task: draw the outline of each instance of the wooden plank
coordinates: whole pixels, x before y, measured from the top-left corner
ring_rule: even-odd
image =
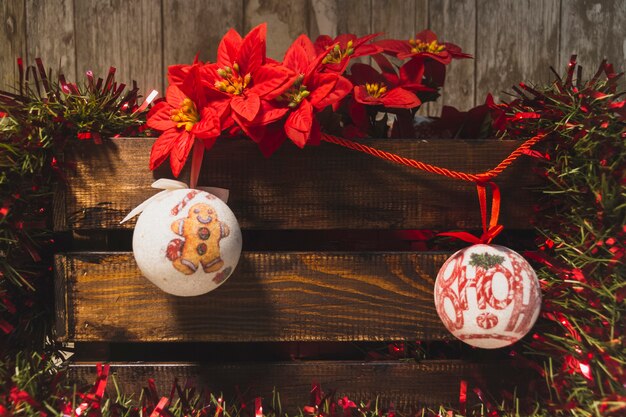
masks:
[[[584,1],[562,0],[562,7],[560,56],[557,71],[561,74],[565,71],[571,55],[577,54],[579,63],[584,69],[583,75],[585,80],[593,76],[602,58],[607,58],[610,63],[614,64],[616,71],[620,72],[626,69],[626,38],[623,30],[626,26],[626,2],[621,0],[595,1]]]
[[[359,36],[363,36],[371,33],[371,22],[373,10],[372,7],[372,0],[336,0],[337,4],[337,34],[347,33],[351,33]]]
[[[424,228],[448,230],[480,228],[480,217],[474,184],[422,172],[330,144],[302,149],[286,144],[270,158],[264,158],[252,142],[245,140],[220,141],[207,153],[199,184],[228,188],[230,192],[229,204],[243,229],[409,229]],[[69,175],[66,193],[56,193],[57,207],[65,206],[66,212],[55,212],[55,230],[73,229],[132,228],[134,221],[119,226],[120,220],[132,209],[157,191],[149,187],[156,177],[167,176],[169,168],[166,163],[154,174],[147,169],[152,139],[135,138],[106,141],[104,145],[80,143],[69,149],[65,159],[76,162],[76,171]],[[466,172],[480,172],[493,167],[518,146],[517,142],[488,140],[366,140],[366,144],[425,162]],[[540,181],[532,171],[532,160],[523,157],[496,179],[503,194],[501,220],[507,228],[527,229],[537,195],[528,189]]]
[[[311,8],[309,16],[309,35],[314,41],[319,35],[324,34],[334,38],[337,36],[338,9],[340,5],[338,5],[336,0],[311,0]]]
[[[234,275],[217,290],[199,297],[189,298],[172,296],[163,292],[144,278],[136,266],[132,253],[104,253],[84,252],[56,256],[57,276],[65,282],[66,294],[58,294],[67,300],[67,337],[61,339],[78,342],[97,341],[165,342],[174,341],[355,341],[398,340],[443,340],[451,337],[441,323],[434,308],[432,290],[436,273],[448,255],[443,253],[352,253],[244,252]]]
[[[161,3],[150,0],[140,0],[131,2],[111,0],[86,0],[75,2],[75,27],[77,71],[83,73],[88,70],[92,70],[96,76],[105,78],[110,66],[117,67],[116,80],[128,84],[135,79],[145,95],[153,89],[163,92],[162,31],[161,23],[162,19]]]
[[[422,9],[418,14],[416,0],[409,1],[401,0],[371,0],[372,13],[371,26],[372,33],[381,32],[385,34],[380,38],[403,39],[408,39],[414,36],[416,31],[416,25],[422,27],[426,27],[427,23],[427,13]],[[420,0],[420,7],[425,3]]]
[[[243,1],[197,0],[164,0],[163,7],[163,12],[166,17],[163,21],[163,43],[165,70],[170,65],[193,62],[194,57],[199,53],[200,60],[215,62],[216,58],[217,48],[222,37],[230,28],[234,28],[241,33],[243,29]]]
[[[54,0],[50,1],[32,0],[27,0],[26,4],[28,47],[28,60],[34,62],[34,58],[42,58],[44,65],[53,69],[53,74],[61,73],[65,75],[68,81],[75,81],[82,82],[82,79],[77,80],[76,73],[76,54],[74,30],[74,2],[70,0]]]
[[[429,0],[429,11],[430,27],[442,41],[457,44],[467,53],[474,54],[476,49],[476,0]],[[484,97],[477,97],[475,103],[475,69],[476,61],[471,59],[455,60],[447,66],[446,81],[441,96],[438,101],[430,105],[430,113],[435,116],[439,116],[443,105],[453,106],[461,110],[468,110],[475,105],[484,103]]]
[[[559,6],[559,0],[477,0],[476,13],[477,20],[476,69],[476,101],[480,103],[490,91],[496,98],[510,100],[502,91],[511,91],[511,87],[521,82],[532,83],[545,83],[552,79],[549,67],[558,64]],[[577,32],[574,36],[586,36]]]
[[[234,404],[238,387],[247,400],[261,396],[266,407],[271,404],[273,387],[279,392],[283,411],[293,415],[301,408],[309,404],[312,383],[317,381],[325,392],[336,388],[335,400],[346,396],[357,403],[378,400],[381,407],[387,408],[392,402],[397,412],[417,411],[421,407],[437,407],[441,405],[451,405],[458,409],[460,380],[468,381],[468,405],[478,402],[472,391],[475,386],[487,391],[487,385],[500,389],[511,386],[516,381],[521,381],[520,374],[528,374],[508,362],[499,361],[483,364],[441,360],[412,363],[393,361],[385,362],[319,361],[301,362],[201,364],[185,363],[113,363],[110,370],[115,373],[117,384],[123,392],[136,392],[135,399],[139,396],[140,390],[147,385],[148,378],[154,378],[159,395],[168,395],[175,377],[183,386],[188,381],[213,393],[217,396],[221,393],[228,404]],[[94,363],[78,363],[70,366],[69,377],[80,385],[92,385],[96,377]]]
[[[287,49],[295,38],[304,33],[308,33],[309,15],[309,2],[306,0],[293,0],[286,2],[282,0],[244,0],[244,11],[245,9],[244,26],[246,32],[261,23],[267,22],[267,56],[277,60],[282,60]]]
[[[12,91],[17,87],[18,77],[18,72],[16,62],[19,57],[26,59],[26,22],[25,5],[24,0],[10,0],[0,2],[0,45],[2,45],[2,52],[0,55],[0,89]]]

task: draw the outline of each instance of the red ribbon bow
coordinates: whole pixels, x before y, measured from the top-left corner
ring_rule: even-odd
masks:
[[[486,183],[476,183],[481,213],[481,217],[483,232],[481,236],[477,237],[467,232],[448,232],[438,234],[444,236],[454,237],[473,244],[488,244],[503,230],[503,226],[498,223],[501,199],[499,187],[491,181]],[[492,192],[491,215],[488,223],[487,221],[487,186],[491,188]]]

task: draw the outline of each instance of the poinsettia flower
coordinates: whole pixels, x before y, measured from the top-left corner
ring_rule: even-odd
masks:
[[[268,61],[265,55],[266,51],[266,27],[264,23],[252,29],[243,39],[234,29],[229,30],[223,38],[218,48],[217,62],[204,67],[205,74],[204,83],[212,89],[213,93],[209,100],[211,107],[215,109],[226,129],[232,123],[231,118],[243,127],[253,122],[264,124],[269,123],[283,116],[278,113],[261,111],[268,108],[263,106],[262,101],[271,100],[284,92],[290,85],[289,81],[294,78],[294,74],[283,66]]]
[[[321,129],[314,115],[319,111],[340,101],[352,90],[352,84],[344,77],[336,73],[324,73],[319,71],[322,60],[325,54],[316,55],[311,41],[306,35],[302,35],[294,41],[285,54],[283,65],[298,75],[289,88],[273,102],[279,108],[283,108],[288,115],[284,123],[284,134],[299,147],[303,147],[307,144],[319,144],[321,137]],[[252,136],[266,154],[274,150],[278,141],[285,137],[276,135],[274,127],[263,128],[253,124],[256,127],[246,126],[247,133]]]
[[[360,38],[353,34],[341,34],[333,39],[327,35],[322,35],[317,38],[314,44],[316,54],[324,54],[322,62],[324,65],[324,71],[342,74],[348,66],[350,59],[363,56],[372,55],[381,52],[382,48],[377,45],[368,42],[380,35],[379,33],[364,36]]]
[[[358,63],[352,64],[350,78],[354,85],[354,98],[356,102],[366,105],[381,105],[390,108],[405,108],[405,109],[418,107],[421,103],[420,99],[412,92],[398,85],[401,79],[397,79],[395,84],[393,78],[387,78],[369,65]]]
[[[179,175],[185,163],[196,138],[202,141],[207,149],[212,146],[221,131],[219,117],[213,108],[208,107],[200,73],[201,64],[195,64],[184,69],[186,75],[180,79],[180,85],[170,85],[166,92],[166,100],[158,103],[152,107],[147,117],[147,125],[151,128],[163,132],[153,145],[150,157],[150,170],[154,169],[163,163],[169,155],[171,168],[175,178]]]
[[[446,65],[450,63],[453,58],[472,58],[470,54],[463,53],[460,47],[454,44],[446,42],[442,43],[439,42],[435,33],[429,30],[424,30],[412,38],[406,41],[402,40],[382,40],[375,43],[387,53],[394,55],[401,59],[420,56],[419,57],[430,58]]]

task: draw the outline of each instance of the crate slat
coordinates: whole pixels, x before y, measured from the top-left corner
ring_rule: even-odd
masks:
[[[58,329],[60,339],[74,341],[163,342],[192,341],[359,341],[394,340],[441,340],[451,337],[441,323],[434,308],[432,290],[436,273],[449,254],[444,253],[368,252],[321,253],[293,252],[244,252],[233,276],[216,291],[194,298],[176,297],[164,293],[142,276],[135,263],[132,253],[103,253],[83,252],[56,256]]]
[[[468,381],[468,404],[474,403],[472,388],[478,386],[483,390],[488,386],[494,386],[500,389],[513,385],[524,372],[513,368],[509,362],[499,361],[488,363],[470,363],[451,360],[447,361],[425,361],[420,363],[386,362],[326,361],[266,363],[197,364],[187,363],[113,363],[111,370],[115,373],[117,383],[124,392],[136,392],[138,397],[141,388],[147,386],[147,378],[154,378],[160,395],[169,395],[175,377],[183,386],[187,380],[218,395],[223,391],[226,401],[235,398],[235,385],[249,398],[260,396],[264,398],[266,404],[271,404],[273,387],[279,392],[283,410],[292,415],[300,408],[309,404],[309,393],[313,382],[319,382],[323,390],[337,389],[335,399],[347,396],[355,402],[379,399],[379,404],[386,407],[392,402],[398,411],[408,411],[423,406],[435,407],[449,404],[458,408],[460,380]],[[91,363],[78,363],[70,366],[70,377],[79,384],[92,384],[95,379],[95,365]]]
[[[287,144],[269,158],[264,158],[251,140],[220,141],[206,154],[199,184],[227,188],[231,191],[229,204],[244,229],[297,229],[301,230],[356,229],[428,229],[480,228],[480,219],[476,193],[473,184],[422,172],[329,144],[301,150]],[[148,161],[153,139],[141,138],[125,138],[107,141],[102,145],[87,143],[76,144],[66,155],[66,160],[76,162],[76,171],[69,176],[65,189],[55,194],[55,230],[133,228],[134,221],[119,226],[119,221],[133,208],[156,192],[149,185],[157,178],[169,175],[167,163],[154,173],[148,170]],[[487,140],[366,140],[366,144],[425,162],[466,172],[480,172],[493,167],[517,147],[518,142]],[[527,229],[535,197],[529,189],[537,182],[529,158],[522,158],[496,180],[502,189],[503,202],[501,216],[503,224],[508,228]],[[185,181],[189,176],[186,170],[180,178]]]

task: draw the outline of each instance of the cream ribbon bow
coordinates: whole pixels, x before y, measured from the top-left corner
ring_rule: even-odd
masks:
[[[189,188],[188,185],[180,181],[169,179],[159,179],[150,186],[153,188],[163,190],[143,202],[131,211],[120,223],[121,224],[131,219],[139,214],[151,203],[161,200],[173,191],[181,189],[185,189]],[[215,187],[195,187],[197,189],[211,193],[226,203],[229,196],[229,190]]]

